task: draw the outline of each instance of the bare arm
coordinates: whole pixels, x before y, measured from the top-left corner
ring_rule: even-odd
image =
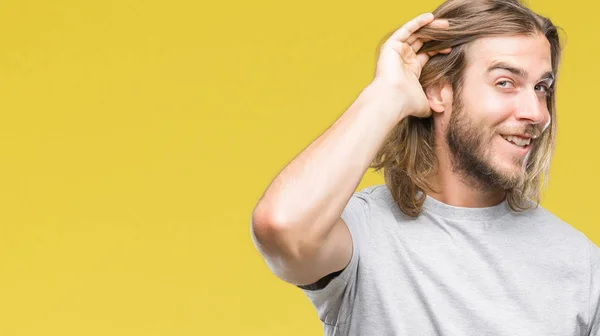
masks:
[[[339,217],[386,136],[400,119],[398,113],[390,113],[382,103],[385,99],[375,86],[366,87],[358,98],[340,118],[281,171],[268,188],[255,209],[253,219],[255,235],[263,253],[267,257],[272,269],[281,276],[294,282],[311,283],[323,276],[344,267],[350,259],[352,244],[348,230]],[[324,257],[331,262],[322,265],[315,260],[319,256]],[[301,267],[302,264],[309,264],[307,268]],[[298,265],[290,267],[296,260]]]
[[[352,251],[352,240],[347,227],[340,216],[374,157],[391,130],[407,115],[426,116],[430,114],[427,99],[417,79],[421,68],[430,55],[416,55],[414,49],[419,49],[423,42],[414,39],[410,45],[407,41],[413,32],[432,21],[433,17],[419,16],[396,31],[382,47],[375,79],[363,91],[343,115],[284,168],[268,187],[254,210],[252,218],[252,231],[254,242],[273,272],[281,278],[295,284],[308,284],[345,267],[350,259]]]

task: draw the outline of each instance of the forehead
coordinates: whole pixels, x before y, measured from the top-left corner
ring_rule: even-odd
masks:
[[[532,76],[539,76],[544,73],[552,70],[550,44],[545,36],[541,34],[531,35],[532,36],[525,35],[503,36],[486,37],[475,40],[469,47],[468,56],[468,68],[479,73],[485,73],[486,69],[492,64],[496,62],[505,62],[519,67],[524,69]]]

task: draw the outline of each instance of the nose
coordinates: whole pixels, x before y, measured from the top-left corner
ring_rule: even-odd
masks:
[[[521,95],[517,109],[516,116],[519,121],[524,121],[533,124],[540,124],[545,125],[549,120],[549,112],[545,96],[532,89],[532,90],[525,92]]]

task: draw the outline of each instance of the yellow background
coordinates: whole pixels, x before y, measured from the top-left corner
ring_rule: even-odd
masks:
[[[303,293],[272,276],[250,241],[249,218],[256,201],[279,170],[341,114],[372,77],[377,46],[384,35],[421,12],[433,10],[441,1],[269,1],[205,2],[177,0],[164,1],[4,0],[0,4],[0,335],[319,335],[323,332],[315,312]],[[600,244],[599,202],[598,98],[600,69],[597,65],[600,3],[593,1],[565,1],[531,0],[530,6],[566,30],[568,41],[559,78],[559,124],[558,147],[543,205]],[[368,171],[359,188],[384,182],[381,176]]]

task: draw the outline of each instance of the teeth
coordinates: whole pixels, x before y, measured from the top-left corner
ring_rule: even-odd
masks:
[[[531,139],[524,139],[519,137],[513,136],[501,136],[508,141],[513,143],[519,146],[523,147],[530,144]]]

